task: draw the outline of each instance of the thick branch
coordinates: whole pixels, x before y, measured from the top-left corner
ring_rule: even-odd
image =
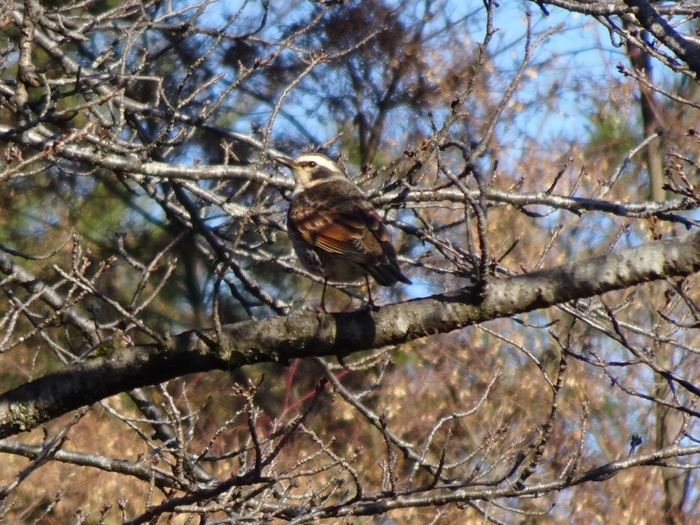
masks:
[[[44,151],[51,151],[50,159],[62,159],[85,164],[91,167],[99,166],[119,173],[134,173],[142,176],[189,181],[235,179],[262,183],[280,190],[292,191],[294,184],[291,178],[263,171],[252,165],[182,165],[153,161],[144,161],[136,156],[119,153],[110,154],[88,145],[66,142],[57,137],[46,137],[35,131],[29,130],[22,135],[25,142]],[[587,211],[599,211],[625,217],[658,216],[665,219],[681,221],[688,225],[692,222],[678,216],[669,216],[672,211],[694,209],[698,204],[695,200],[687,197],[659,202],[628,202],[558,195],[545,192],[529,192],[507,191],[490,188],[485,191],[485,197],[490,201],[522,207],[529,206],[544,206],[579,213]],[[405,203],[441,202],[464,202],[465,194],[457,188],[446,188],[439,190],[401,190],[369,195],[374,205],[382,207],[400,202]],[[233,216],[246,215],[246,209],[229,201],[226,212]],[[23,175],[18,167],[12,167],[0,174],[0,180]],[[13,131],[11,127],[0,124],[0,137]],[[468,194],[475,199],[480,197],[479,190],[473,190]]]
[[[645,0],[625,0],[625,4],[633,9],[634,14],[641,26],[651,33],[657,39],[670,49],[695,72],[696,76],[700,76],[700,46],[682,36],[677,32],[671,26],[654,8],[650,3]]]
[[[641,246],[507,279],[490,282],[481,298],[468,288],[398,304],[389,305],[374,311],[364,309],[349,313],[323,314],[305,312],[224,326],[218,336],[213,330],[186,332],[174,337],[170,344],[124,348],[117,346],[110,356],[95,358],[47,375],[0,395],[0,438],[34,428],[44,422],[77,408],[129,389],[154,384],[183,375],[215,369],[230,369],[263,362],[287,362],[292,359],[315,356],[342,355],[406,342],[437,333],[445,333],[492,319],[506,317],[656,280],[693,274],[700,269],[700,232],[681,237],[649,243]]]

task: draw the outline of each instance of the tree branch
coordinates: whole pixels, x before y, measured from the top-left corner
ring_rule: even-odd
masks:
[[[477,297],[470,288],[387,306],[374,311],[363,309],[348,313],[322,314],[302,311],[286,317],[279,316],[257,321],[249,321],[223,326],[219,334],[214,330],[183,332],[166,343],[128,347],[100,343],[113,349],[110,355],[89,360],[46,375],[0,395],[0,438],[29,430],[55,417],[123,391],[157,383],[188,374],[216,369],[235,369],[245,365],[267,362],[285,363],[292,359],[319,356],[344,356],[352,353],[403,343],[438,333],[445,333],[489,320],[522,313],[670,277],[687,276],[700,270],[700,231],[686,236],[649,243],[629,249],[489,283],[482,297]]]
[[[654,8],[650,3],[645,0],[625,0],[625,4],[631,8],[640,25],[671,50],[678,58],[687,63],[690,68],[694,71],[697,77],[700,77],[700,46],[682,37]]]

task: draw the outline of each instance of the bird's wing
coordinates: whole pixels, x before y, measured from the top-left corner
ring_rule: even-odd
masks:
[[[332,184],[318,185],[310,191],[300,193],[290,206],[288,214],[288,227],[313,247],[335,255],[340,255],[361,266],[381,285],[390,286],[399,281],[410,284],[410,280],[402,274],[398,265],[397,256],[388,231],[381,218],[361,192],[355,187],[338,189],[336,180]]]
[[[394,253],[389,234],[379,215],[364,198],[351,198],[323,209],[316,208],[312,213],[311,208],[305,208],[309,213],[304,213],[304,207],[299,207],[290,213],[290,218],[296,231],[306,241],[315,247],[331,253],[344,255],[354,262],[365,265],[388,262],[386,253]]]

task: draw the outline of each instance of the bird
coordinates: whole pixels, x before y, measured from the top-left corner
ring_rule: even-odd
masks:
[[[398,282],[413,284],[399,269],[396,251],[389,233],[380,216],[360,189],[350,180],[345,172],[331,158],[319,153],[307,153],[292,159],[273,155],[273,160],[291,170],[295,183],[287,215],[287,230],[292,246],[303,266],[312,273],[324,279],[320,308],[326,313],[325,297],[328,281],[354,282],[363,277],[367,286],[368,306],[374,307],[368,275],[372,277],[380,286],[393,286]]]

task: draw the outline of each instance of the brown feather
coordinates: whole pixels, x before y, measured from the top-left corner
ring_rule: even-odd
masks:
[[[380,217],[359,189],[337,169],[332,170],[322,164],[333,163],[324,157],[303,156],[297,165],[297,159],[286,164],[301,173],[294,173],[297,184],[288,212],[288,228],[294,247],[305,266],[327,279],[340,280],[355,280],[364,275],[370,274],[380,285],[390,286],[399,281],[410,284],[410,280],[403,275],[398,265],[397,256],[388,231]],[[316,166],[309,166],[317,158]]]

